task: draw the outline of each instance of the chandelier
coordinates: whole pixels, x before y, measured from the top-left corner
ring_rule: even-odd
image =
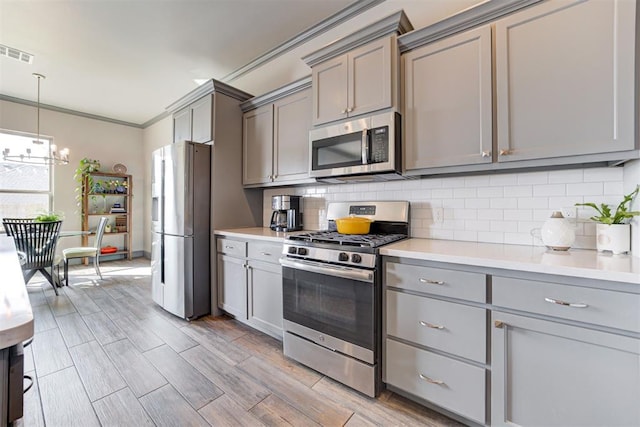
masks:
[[[3,160],[7,161],[32,164],[69,164],[69,152],[68,148],[58,150],[56,145],[50,144],[48,154],[42,150],[37,150],[33,154],[31,148],[26,148],[24,153],[12,154],[9,148],[4,148],[2,152]],[[33,76],[37,78],[37,138],[31,142],[36,145],[43,145],[43,142],[40,138],[40,80],[47,77],[38,73],[33,73]]]

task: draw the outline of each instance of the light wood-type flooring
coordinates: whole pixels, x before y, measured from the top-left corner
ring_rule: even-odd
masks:
[[[35,317],[35,335],[32,345],[25,348],[25,372],[35,379],[34,387],[25,394],[24,416],[16,426],[142,426],[147,425],[170,426],[311,426],[316,425],[341,426],[458,425],[453,421],[387,390],[376,399],[371,399],[283,356],[281,342],[254,330],[228,317],[207,317],[189,323],[165,312],[153,303],[150,296],[150,268],[147,259],[102,263],[103,280],[96,280],[91,266],[75,266],[70,269],[70,286],[63,288],[57,297],[48,284],[36,277],[29,283],[28,290]]]

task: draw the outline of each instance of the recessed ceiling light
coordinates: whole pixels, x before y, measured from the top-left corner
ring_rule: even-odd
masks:
[[[32,64],[33,62],[34,55],[28,53],[15,48],[0,44],[0,55],[15,59],[23,63]]]
[[[194,82],[199,86],[205,83],[211,79],[193,79]]]

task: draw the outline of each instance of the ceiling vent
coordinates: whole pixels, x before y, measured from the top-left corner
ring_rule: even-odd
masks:
[[[15,59],[21,62],[29,64],[33,64],[33,55],[23,51],[7,46],[0,44],[0,56],[4,56]]]

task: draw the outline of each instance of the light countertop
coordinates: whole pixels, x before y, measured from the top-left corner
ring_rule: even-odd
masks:
[[[276,232],[267,227],[250,227],[248,228],[225,229],[215,230],[214,234],[222,236],[271,241],[282,243],[287,236],[293,234],[306,231],[288,232]]]
[[[4,235],[0,235],[0,271],[2,271],[2,283],[0,287],[0,349],[7,348],[26,340],[33,336],[34,330],[33,314],[22,272],[15,249],[13,239]]]
[[[459,264],[464,265],[575,277],[635,284],[640,284],[640,258],[624,255],[615,255],[589,250],[571,249],[567,251],[552,251],[544,247],[456,241],[412,238],[380,247],[381,255],[393,256],[412,259]],[[249,239],[265,240],[282,243],[287,236],[294,233],[276,232],[264,227],[214,230],[216,235]]]
[[[592,250],[571,249],[567,251],[554,251],[541,247],[470,242],[411,238],[382,247],[379,251],[382,255],[491,268],[514,270],[526,272],[550,274],[600,280],[640,284],[640,258],[624,255],[613,255]]]

